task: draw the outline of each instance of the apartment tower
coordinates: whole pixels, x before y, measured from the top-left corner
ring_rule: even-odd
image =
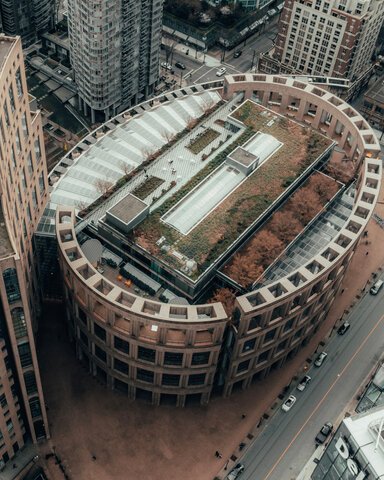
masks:
[[[71,60],[78,89],[80,106],[86,115],[90,115],[93,124],[95,120],[95,112],[103,112],[106,120],[129,106],[137,103],[151,94],[158,79],[159,67],[159,55],[162,14],[162,0],[69,0],[68,5],[68,20]]]
[[[1,34],[0,39],[0,240],[0,469],[12,458],[28,438],[35,442],[48,436],[48,426],[36,352],[33,328],[37,313],[38,291],[34,261],[33,233],[47,201],[48,189],[43,135],[40,113],[30,109],[32,97],[28,96],[20,37],[7,37]]]
[[[48,31],[52,26],[53,22],[54,0],[0,0],[0,22],[1,30],[7,35],[21,35],[23,46],[26,47],[34,43],[39,35]]]
[[[379,32],[384,20],[384,0],[286,0],[281,14],[275,48],[271,57],[280,64],[280,71],[298,71],[305,74],[347,78],[354,80],[367,70],[371,62]]]

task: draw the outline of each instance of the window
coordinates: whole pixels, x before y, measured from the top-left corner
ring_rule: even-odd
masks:
[[[18,307],[14,308],[11,312],[12,319],[14,332],[17,339],[27,336],[27,330],[24,312],[22,307]]]
[[[32,199],[33,207],[36,211],[37,205],[37,196],[36,189],[35,187],[32,191]]]
[[[41,407],[40,402],[38,397],[34,397],[29,400],[29,404],[32,417],[35,418],[41,416]]]
[[[87,346],[87,348],[89,347],[88,338],[87,336],[84,332],[80,330],[80,340],[81,340],[83,344]]]
[[[114,379],[114,386],[115,390],[119,391],[126,394],[128,393],[128,384],[118,379]]]
[[[99,324],[94,323],[94,332],[95,336],[96,336],[104,342],[106,341],[106,330],[98,325]]]
[[[39,177],[39,183],[40,193],[42,197],[45,192],[45,184],[44,173],[43,171]]]
[[[274,340],[277,328],[274,329],[269,331],[264,337],[264,342],[262,343],[268,343]]]
[[[243,345],[243,349],[242,352],[246,352],[254,349],[256,341],[256,338],[252,338],[254,339],[247,340]]]
[[[25,368],[32,365],[32,359],[30,347],[28,342],[18,345],[18,348],[20,360],[22,367]]]
[[[192,360],[191,364],[194,365],[204,365],[208,364],[210,356],[210,352],[202,352],[198,353],[194,353],[192,356]]]
[[[144,369],[138,368],[137,371],[137,379],[148,383],[153,383],[154,379],[154,373],[153,371],[149,371]]]
[[[114,337],[114,348],[126,354],[129,354],[129,343],[126,341],[118,337]]]
[[[283,332],[286,332],[292,329],[294,321],[294,319],[289,319],[291,320],[288,320],[285,324],[283,328]]]
[[[183,361],[183,353],[173,352],[165,352],[164,359],[164,364],[167,365],[182,365]]]
[[[81,321],[84,325],[87,325],[87,316],[85,312],[79,307],[78,308],[78,316]]]
[[[202,374],[194,374],[190,375],[188,381],[188,385],[203,385],[205,381],[206,375],[205,373],[200,373]]]
[[[99,347],[100,346],[95,345],[95,354],[101,361],[106,362],[106,357],[107,359],[106,352],[104,350]]]
[[[6,426],[9,433],[12,431],[13,431],[14,428],[13,423],[11,419],[9,419],[8,421],[7,419]]]
[[[162,377],[162,385],[169,386],[179,386],[180,380],[180,375],[168,374],[163,374]]]
[[[33,371],[29,371],[24,373],[24,381],[28,396],[29,395],[37,392],[37,387],[35,375]]]
[[[12,112],[16,111],[15,110],[15,105],[13,89],[12,83],[9,87],[8,93],[9,97],[9,100],[11,107]]]
[[[34,147],[36,157],[38,164],[41,158],[41,151],[40,142],[38,138],[37,138],[34,143]]]
[[[261,315],[257,315],[257,316],[251,318],[249,325],[248,331],[254,330],[255,329],[261,326],[261,321],[262,317]]]
[[[140,346],[138,348],[138,358],[145,361],[149,362],[154,363],[156,358],[156,354],[155,350]]]
[[[258,364],[263,363],[268,360],[270,350],[266,351],[260,354],[258,358]]]
[[[19,155],[21,151],[21,143],[20,138],[19,129],[16,129],[16,144],[17,154]]]
[[[22,96],[23,92],[23,90],[21,78],[20,70],[19,68],[16,72],[15,78],[16,86],[18,97]]]
[[[250,362],[250,360],[247,360],[242,362],[238,365],[237,372],[238,373],[243,372],[248,370]]]
[[[126,375],[130,374],[129,373],[129,366],[127,363],[120,360],[116,358],[114,358],[114,369]]]
[[[30,151],[27,158],[27,160],[28,172],[30,176],[33,174],[33,166],[32,155]]]
[[[21,119],[22,124],[22,128],[24,136],[24,137],[28,137],[28,128],[26,116],[25,111]]]
[[[8,405],[5,394],[2,394],[0,397],[0,405],[2,408],[6,408]]]
[[[12,268],[8,268],[3,273],[3,278],[7,295],[8,301],[10,304],[20,299],[21,297],[17,276],[16,270]]]

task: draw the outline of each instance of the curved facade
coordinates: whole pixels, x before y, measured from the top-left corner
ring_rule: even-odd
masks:
[[[181,406],[194,399],[206,404],[214,387],[219,387],[223,395],[230,395],[234,387],[246,388],[252,381],[263,377],[273,368],[278,368],[312,336],[326,316],[344,277],[345,272],[376,203],[381,181],[381,163],[376,157],[380,150],[379,144],[367,123],[354,109],[332,94],[315,86],[289,78],[247,74],[225,77],[222,93],[223,99],[230,101],[240,94],[243,99],[252,99],[268,108],[321,132],[336,142],[343,154],[353,161],[358,173],[354,195],[335,236],[299,267],[278,275],[277,279],[249,293],[237,297],[232,321],[228,320],[222,305],[218,303],[192,306],[165,304],[127,292],[117,284],[107,279],[100,268],[93,266],[84,255],[76,237],[74,208],[61,207],[57,210],[56,225],[60,262],[64,278],[68,321],[76,344],[77,356],[87,364],[92,374],[100,378],[112,388],[123,392],[131,398],[144,397],[156,404],[171,401]]]

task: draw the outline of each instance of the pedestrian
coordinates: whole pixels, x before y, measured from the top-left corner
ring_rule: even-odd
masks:
[[[95,461],[97,458],[95,455],[92,455],[92,459]]]
[[[217,452],[216,450],[215,455],[217,458],[222,458],[222,454],[218,451]]]
[[[244,419],[246,418],[246,414],[242,414],[241,418]]]
[[[13,469],[16,469],[17,467],[17,466],[14,462],[13,464]]]
[[[341,292],[341,294],[343,294],[345,290],[346,289],[342,289]]]
[[[366,252],[366,257],[369,253],[370,252]]]

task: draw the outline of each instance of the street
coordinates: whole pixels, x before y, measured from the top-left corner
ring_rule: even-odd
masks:
[[[312,381],[302,393],[292,387],[284,399],[290,394],[296,395],[297,401],[289,412],[283,412],[280,408],[266,426],[263,432],[251,446],[241,461],[246,467],[240,480],[295,480],[315,449],[315,437],[324,423],[330,421],[337,429],[337,422],[341,420],[340,415],[348,403],[356,396],[361,384],[378,361],[383,351],[384,340],[382,333],[384,321],[384,295],[372,296],[368,292],[349,317],[351,327],[345,335],[341,336],[334,332],[330,341],[323,349],[328,353],[328,357],[320,368],[312,367],[306,373],[312,377]]]

